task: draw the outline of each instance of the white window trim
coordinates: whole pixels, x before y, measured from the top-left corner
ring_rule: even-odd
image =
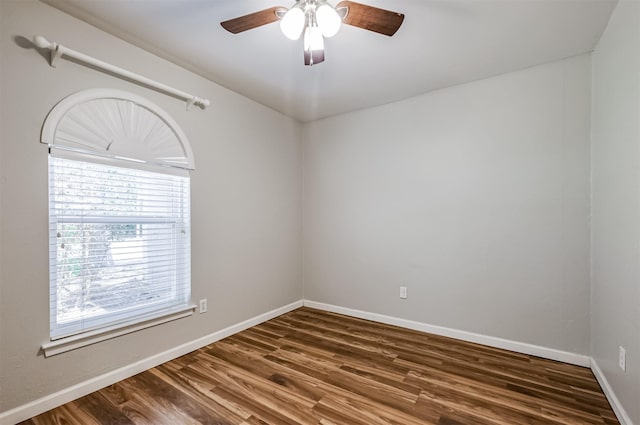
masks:
[[[192,316],[197,306],[192,304],[190,305],[176,308],[151,315],[139,317],[122,323],[59,339],[43,344],[42,347],[45,357],[49,357],[63,353],[103,341],[176,320],[182,318]]]
[[[56,148],[57,156],[108,165],[122,166],[122,162],[128,162],[127,168],[140,169],[177,175],[189,176],[189,171],[195,169],[193,154],[186,136],[174,119],[157,105],[142,97],[125,91],[109,89],[89,89],[71,95],[59,102],[50,112],[44,122],[41,134],[41,143],[48,145],[50,152]],[[185,165],[177,166],[171,159],[122,157],[106,154],[100,150],[68,148],[63,141],[60,145],[56,138],[59,123],[74,107],[96,99],[115,99],[129,101],[148,110],[162,120],[175,135],[184,152]],[[40,347],[46,358],[134,332],[193,315],[196,308],[193,304],[189,303],[143,314],[109,325],[51,339]],[[156,166],[162,166],[162,171],[158,170]]]

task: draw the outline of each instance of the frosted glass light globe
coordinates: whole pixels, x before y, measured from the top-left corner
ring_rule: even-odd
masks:
[[[312,26],[306,28],[304,40],[304,51],[311,51],[324,50],[324,44],[323,37],[321,31],[318,27]]]
[[[316,13],[316,17],[318,25],[321,31],[323,36],[328,38],[334,36],[339,30],[341,26],[342,20],[336,10],[327,3],[323,3],[317,8]]]
[[[280,26],[283,33],[286,37],[292,40],[297,40],[300,36],[305,25],[305,14],[303,10],[299,7],[295,6],[288,10],[280,22]]]
[[[308,26],[305,31],[304,40],[304,53],[305,65],[312,65],[320,63],[324,61],[324,42],[322,34],[319,28],[315,26]]]

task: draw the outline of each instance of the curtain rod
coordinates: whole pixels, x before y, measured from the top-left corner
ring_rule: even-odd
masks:
[[[51,51],[50,65],[55,68],[58,59],[64,55],[75,60],[130,80],[137,83],[153,88],[184,100],[187,104],[187,109],[194,105],[204,109],[210,105],[210,101],[179,90],[124,69],[79,52],[68,48],[57,43],[48,41],[45,37],[39,35],[34,37],[33,41],[36,46],[43,49],[47,49]]]

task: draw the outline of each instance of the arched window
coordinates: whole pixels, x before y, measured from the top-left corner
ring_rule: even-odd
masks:
[[[78,335],[99,333],[105,329],[119,328],[150,321],[166,315],[191,313],[190,298],[190,186],[189,171],[194,168],[193,156],[186,137],[175,121],[157,106],[145,99],[127,92],[112,90],[86,90],[63,99],[49,114],[43,126],[41,142],[49,146],[50,335],[52,340]]]

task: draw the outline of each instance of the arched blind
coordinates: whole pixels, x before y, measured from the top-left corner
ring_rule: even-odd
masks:
[[[95,159],[106,158],[116,161],[126,161],[158,167],[170,167],[188,170],[193,170],[195,166],[192,152],[186,137],[175,121],[169,115],[156,105],[142,97],[119,90],[94,89],[80,92],[63,99],[49,114],[43,127],[41,141],[49,146],[53,155],[77,158],[82,154],[91,156]]]
[[[190,300],[190,180],[186,169],[194,165],[185,135],[165,113],[148,102],[118,91],[118,97],[95,98],[104,91],[91,91],[74,95],[64,100],[53,109],[43,127],[43,141],[48,140],[51,153],[49,160],[49,210],[50,310],[51,338],[56,339],[100,328],[139,321],[187,305]],[[175,169],[182,169],[181,175],[176,175]]]

